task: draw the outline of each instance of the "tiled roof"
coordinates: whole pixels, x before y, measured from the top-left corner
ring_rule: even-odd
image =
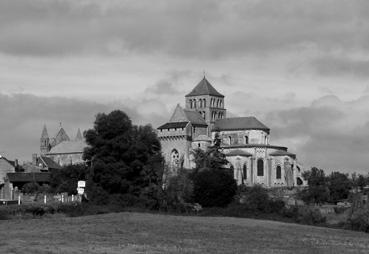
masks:
[[[207,124],[200,114],[199,112],[186,110],[184,109],[178,104],[173,114],[168,123],[166,123],[157,128],[159,129],[180,128],[184,128],[188,123],[189,121],[193,126],[200,127],[207,127]]]
[[[238,149],[236,150],[232,150],[228,153],[224,155],[231,157],[229,156],[241,156],[248,157],[252,156],[252,154],[242,150]]]
[[[59,144],[53,147],[48,153],[49,154],[67,154],[78,153],[82,153],[85,147],[87,147],[87,144],[83,141],[64,141]]]
[[[166,129],[181,128],[185,128],[188,123],[189,122],[171,122],[167,123],[157,128],[160,129]]]
[[[4,160],[12,166],[15,167],[15,161],[8,160],[6,157],[2,156],[0,156],[0,159],[3,159]]]
[[[216,121],[214,126],[213,131],[220,130],[218,131],[229,130],[263,130],[269,133],[270,129],[254,117],[239,117],[237,118],[228,118],[220,119]]]
[[[186,97],[204,95],[210,95],[220,97],[224,97],[224,95],[220,94],[209,82],[205,77],[198,83],[198,84],[190,93],[186,95]]]
[[[54,161],[50,158],[45,156],[41,156],[41,160],[44,162],[45,166],[49,169],[61,169],[61,166]]]
[[[195,111],[184,110],[185,113],[189,122],[191,122],[192,125],[197,126],[207,126],[207,124],[200,114],[199,112]]]
[[[286,151],[280,150],[269,154],[271,156],[288,156],[294,158],[296,158],[296,154],[291,153]]]
[[[39,182],[50,182],[50,173],[28,173],[20,172],[16,172],[14,173],[7,173],[7,176],[10,182],[34,182],[32,181]]]

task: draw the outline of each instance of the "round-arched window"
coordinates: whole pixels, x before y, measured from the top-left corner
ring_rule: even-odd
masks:
[[[263,159],[258,159],[257,164],[257,176],[264,176],[264,163]]]
[[[276,179],[281,179],[281,167],[279,164],[276,168]]]

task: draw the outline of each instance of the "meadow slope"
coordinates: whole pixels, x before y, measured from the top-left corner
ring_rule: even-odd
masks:
[[[0,253],[156,253],[336,253],[369,253],[369,234],[358,232],[331,229],[269,221],[237,218],[211,217],[170,216],[140,213],[114,213],[101,215],[70,218],[57,215],[48,218],[38,219],[0,221]]]

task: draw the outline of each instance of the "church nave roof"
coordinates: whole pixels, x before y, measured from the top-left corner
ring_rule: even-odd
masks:
[[[263,130],[267,132],[268,134],[270,131],[270,129],[262,123],[256,118],[252,116],[253,117],[247,117],[227,118],[216,120],[213,130],[218,130],[222,131],[227,130]]]

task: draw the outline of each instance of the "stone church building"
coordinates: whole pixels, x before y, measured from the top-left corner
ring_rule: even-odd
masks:
[[[80,130],[78,129],[77,133],[74,139],[70,138],[62,126],[61,125],[57,133],[54,137],[49,137],[48,131],[46,126],[44,126],[41,136],[40,141],[40,151],[42,156],[50,158],[55,162],[61,166],[76,164],[84,163],[83,157],[83,153],[84,149],[87,145],[83,138]]]
[[[270,129],[253,116],[226,118],[225,97],[214,88],[205,77],[204,77],[192,91],[185,96],[185,109],[178,104],[168,122],[158,127],[158,136],[161,142],[163,155],[170,169],[174,172],[181,167],[189,169],[194,167],[192,152],[195,148],[206,150],[212,143],[216,134],[221,138],[221,147],[229,163],[229,167],[233,169],[234,177],[238,184],[252,185],[259,184],[268,187],[292,187],[306,184],[301,176],[302,172],[295,154],[289,152],[287,147],[270,144]]]

